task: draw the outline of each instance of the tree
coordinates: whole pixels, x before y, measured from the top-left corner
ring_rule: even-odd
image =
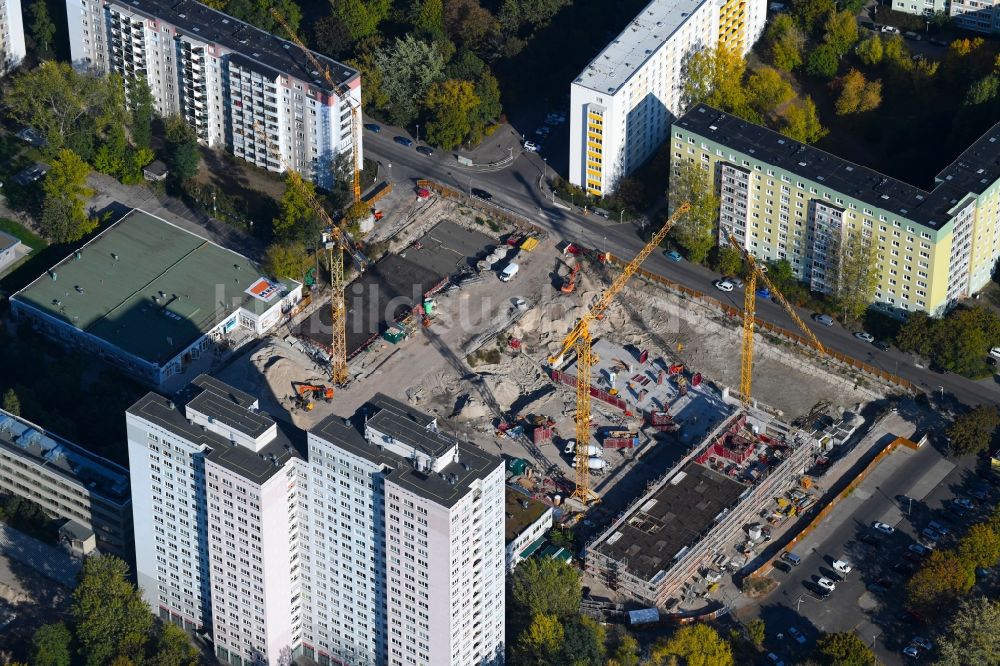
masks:
[[[930,554],[921,567],[913,576],[907,585],[909,603],[922,612],[928,612],[949,606],[971,589],[974,583],[974,571],[954,553],[937,550]]]
[[[783,134],[803,143],[814,143],[825,136],[829,132],[820,123],[815,105],[809,95],[788,105],[783,114],[784,121],[779,131]]]
[[[284,29],[271,13],[272,9],[277,11],[289,25],[293,32],[297,33],[302,19],[302,12],[295,0],[228,0],[226,7],[226,13],[270,33],[286,38],[288,37]]]
[[[317,214],[311,203],[315,196],[315,187],[313,183],[306,181],[298,174],[290,170],[286,173],[285,182],[285,190],[279,203],[280,215],[272,221],[273,234],[278,240],[286,241],[295,239],[303,241],[315,235],[315,219]]]
[[[72,635],[68,627],[62,622],[40,626],[35,632],[32,639],[32,652],[31,663],[35,666],[70,666],[72,658]]]
[[[895,341],[900,350],[905,352],[910,351],[924,356],[928,356],[933,343],[935,322],[928,313],[921,311],[911,313],[899,330],[895,337]]]
[[[166,160],[172,181],[176,183],[183,183],[197,176],[200,161],[197,138],[194,130],[181,116],[171,116],[165,120],[165,126]]]
[[[639,666],[639,660],[640,646],[635,637],[621,629],[614,637],[614,643],[613,650],[609,658],[607,666]]]
[[[20,416],[21,412],[21,406],[19,397],[14,388],[10,388],[3,394],[3,402],[2,406],[3,410],[16,416]]]
[[[995,406],[981,405],[959,416],[947,430],[949,445],[952,453],[959,456],[977,454],[988,449],[994,433],[1000,422],[1000,414]]]
[[[969,87],[965,97],[964,104],[968,106],[972,106],[986,103],[996,98],[1000,93],[1000,77],[991,74],[974,81]]]
[[[46,0],[34,0],[29,9],[32,19],[30,30],[32,44],[40,56],[46,57],[52,55],[52,47],[56,32],[56,27],[51,18]]]
[[[840,58],[844,56],[858,40],[858,27],[855,12],[846,11],[834,11],[829,14],[824,25],[825,31],[824,42],[832,47]]]
[[[313,24],[313,36],[312,40],[313,48],[320,52],[332,57],[339,58],[351,52],[354,43],[354,39],[347,25],[337,16],[332,14],[321,18]]]
[[[131,115],[130,130],[131,138],[135,146],[139,148],[149,148],[152,131],[152,122],[156,114],[153,96],[145,78],[133,78],[130,85],[131,95]]]
[[[838,253],[838,260],[834,273],[834,291],[838,304],[849,318],[857,320],[864,314],[873,300],[881,277],[879,268],[880,260],[877,247],[870,239],[863,236],[861,231],[846,230],[841,241]]]
[[[778,108],[795,98],[795,92],[791,85],[776,69],[769,67],[762,67],[750,75],[745,87],[749,105],[763,118],[775,113]]]
[[[289,278],[301,281],[312,262],[303,243],[296,241],[289,242],[277,242],[269,245],[266,251],[263,266],[268,275],[277,278]]]
[[[764,621],[759,618],[755,618],[748,623],[746,628],[750,640],[758,649],[762,647],[766,637],[766,626]]]
[[[992,375],[992,370],[985,362],[986,352],[1000,337],[1000,318],[993,310],[983,307],[956,308],[945,317],[934,324],[933,344],[929,350],[931,359],[942,368],[970,377],[979,377]]]
[[[427,141],[447,150],[453,149],[461,144],[471,131],[471,113],[480,103],[471,82],[451,79],[431,85],[425,99],[425,106],[430,118],[427,123]]]
[[[691,260],[698,263],[703,262],[716,242],[716,229],[720,203],[715,191],[711,173],[696,163],[684,161],[672,168],[669,181],[668,200],[673,211],[683,202],[689,202],[691,209],[677,220],[670,232],[671,237],[686,250]]]
[[[564,630],[562,622],[554,616],[535,612],[530,623],[520,635],[514,650],[515,663],[527,666],[543,666],[556,663],[564,638]]]
[[[744,117],[749,109],[742,84],[746,63],[738,54],[721,45],[715,48],[704,48],[689,55],[684,65],[685,74],[682,90],[682,104],[686,110],[697,104],[704,102],[718,109]]]
[[[807,60],[806,71],[809,75],[818,78],[829,79],[836,75],[839,65],[839,56],[835,48],[829,44],[823,43],[811,51]]]
[[[479,103],[473,112],[473,134],[472,141],[476,142],[481,138],[474,135],[480,133],[492,123],[498,120],[502,112],[501,93],[498,81],[488,68],[484,68],[476,80],[474,90],[475,96],[479,99]]]
[[[154,620],[148,606],[143,600],[139,592],[128,580],[128,565],[114,556],[99,555],[85,559],[74,595],[72,610],[81,654],[87,666],[102,666],[118,655],[133,659],[141,655]]]
[[[803,52],[805,45],[805,36],[790,14],[781,13],[775,16],[768,26],[765,36],[765,42],[770,53],[772,62],[774,66],[786,72],[790,72],[800,67],[803,61]]]
[[[155,652],[150,661],[152,666],[198,666],[200,653],[191,641],[187,633],[177,625],[168,622],[164,624],[160,630]]]
[[[791,14],[796,18],[803,29],[810,33],[818,33],[822,25],[823,20],[836,9],[835,0],[793,0]]]
[[[444,6],[442,0],[418,0],[414,4],[415,9],[413,23],[415,28],[425,34],[434,38],[444,35]]]
[[[860,42],[857,48],[857,53],[861,61],[868,66],[874,66],[880,64],[882,61],[884,53],[883,44],[881,38],[878,34],[874,34]]]
[[[883,41],[883,60],[898,70],[907,71],[913,66],[913,62],[909,50],[900,34],[894,34]]]
[[[332,0],[332,16],[336,17],[345,26],[353,41],[357,41],[377,33],[379,24],[386,19],[391,8],[391,0]]]
[[[120,125],[111,127],[105,139],[99,147],[94,160],[94,168],[98,171],[117,178],[125,172],[126,157],[128,150],[128,145],[124,127]]]
[[[578,613],[582,596],[579,571],[560,560],[548,558],[542,560],[530,559],[519,565],[513,575],[513,598],[517,606],[525,611],[526,615],[542,614],[563,618]]]
[[[974,569],[979,567],[986,568],[993,568],[1000,560],[1000,535],[987,524],[980,523],[972,526],[958,544],[958,555],[963,561]]]
[[[941,666],[1000,666],[1000,601],[993,601],[986,597],[977,596],[962,601],[948,622],[946,630],[938,636],[936,665]]]
[[[603,627],[590,617],[578,616],[565,624],[561,653],[560,657],[556,661],[548,663],[571,664],[582,666],[604,666],[605,640],[605,632]]]
[[[669,639],[662,640],[652,647],[650,654],[650,662],[655,665],[664,665],[672,663],[676,660],[689,666],[731,666],[734,662],[731,645],[711,626],[701,623],[695,623],[680,627]]]
[[[719,247],[717,271],[723,275],[740,275],[743,271],[743,255],[738,249],[729,245]]]
[[[391,101],[385,110],[392,122],[399,125],[409,125],[417,119],[419,108],[425,100],[431,85],[443,79],[445,59],[440,50],[433,44],[419,40],[410,35],[395,39],[391,47],[380,49],[374,54],[374,65],[378,72],[378,79],[387,102]]]
[[[854,633],[846,632],[826,634],[817,641],[816,654],[821,662],[830,666],[868,666],[875,662],[875,656],[871,649]]]
[[[45,196],[43,203],[43,214],[40,223],[44,232],[53,242],[64,243],[76,241],[92,231],[98,224],[88,216],[85,209],[86,202],[95,193],[85,184],[90,171],[86,163],[75,153],[68,149],[64,149],[59,152],[43,182],[43,189]]]
[[[500,26],[493,14],[479,4],[478,0],[450,0],[444,5],[443,18],[443,24],[448,37],[461,47],[476,51],[482,47],[491,39],[496,37],[500,31]]]

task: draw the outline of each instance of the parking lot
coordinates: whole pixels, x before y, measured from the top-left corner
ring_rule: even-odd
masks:
[[[883,664],[900,664],[907,660],[901,651],[922,637],[933,643],[936,625],[927,625],[921,617],[906,612],[904,586],[924,556],[917,553],[919,543],[932,548],[935,544],[921,533],[933,522],[949,534],[934,533],[940,547],[949,545],[993,504],[993,489],[973,473],[973,459],[956,461],[945,458],[930,443],[916,451],[902,447],[895,450],[822,522],[819,528],[791,549],[801,560],[797,566],[786,566],[771,573],[780,586],[758,606],[758,614],[768,625],[768,649],[786,661],[807,658],[821,633],[854,632],[875,650]],[[833,567],[835,560],[850,562],[851,571],[845,575]],[[955,497],[974,506],[970,512],[952,508]],[[834,590],[824,593],[817,583],[822,577],[834,582]],[[931,662],[932,656],[927,649],[918,648],[917,662]],[[871,526],[877,521],[893,529],[889,535]]]

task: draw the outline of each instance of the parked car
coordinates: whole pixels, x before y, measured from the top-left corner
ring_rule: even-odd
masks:
[[[767,654],[768,660],[775,666],[784,666],[784,662],[774,653],[772,652]]]
[[[406,147],[409,147],[413,145],[413,140],[407,137],[403,136],[395,136],[393,140],[395,142]]]
[[[718,290],[725,292],[732,292],[734,289],[734,285],[728,281],[722,280],[716,280],[713,284]]]
[[[900,34],[900,30],[893,26],[885,25],[881,27],[881,33],[894,34]]]
[[[930,651],[929,650],[933,649],[933,645],[931,641],[924,637],[920,636],[916,636],[911,639],[910,643],[924,650]]]
[[[924,556],[930,553],[932,549],[928,547],[918,543],[913,543],[908,546],[908,551],[916,554],[920,556]]]
[[[835,591],[836,585],[834,581],[829,578],[825,577],[821,577],[815,582],[819,587],[828,591],[831,592]]]
[[[960,498],[956,498],[952,500],[954,504],[963,508],[967,510],[971,511],[975,509],[975,503],[971,500],[967,498],[962,497]]]
[[[980,501],[985,500],[989,497],[990,493],[990,489],[987,487],[977,487],[970,490],[969,493],[970,496]]]
[[[875,348],[881,351],[888,351],[890,348],[890,344],[885,341],[877,341],[872,344],[876,347]]]
[[[887,589],[892,589],[896,583],[893,580],[887,577],[881,577],[873,581],[877,584]]]
[[[928,528],[933,530],[939,534],[943,536],[948,535],[951,531],[949,527],[938,521],[932,521],[928,524]]]
[[[793,566],[798,566],[801,562],[801,558],[793,553],[787,551],[781,554],[781,559]]]
[[[829,327],[833,326],[835,322],[833,318],[828,315],[824,314],[816,314],[813,318],[816,322],[822,325]]]
[[[921,531],[921,536],[928,541],[932,543],[936,543],[940,539],[942,535],[928,526]]]
[[[877,546],[881,544],[880,540],[871,534],[866,533],[859,536],[858,539],[861,542],[873,546]]]
[[[796,642],[800,644],[805,644],[806,640],[805,636],[795,627],[793,626],[788,629],[789,636],[790,634]]]
[[[882,595],[886,594],[888,592],[888,588],[880,584],[876,583],[871,583],[866,586],[867,590],[875,594]]]
[[[679,262],[683,260],[683,258],[676,250],[672,250],[664,253],[665,256],[672,261]]]
[[[911,576],[914,572],[914,568],[909,564],[902,562],[898,562],[892,566],[893,571],[905,577]]]
[[[427,146],[418,146],[415,151],[426,156],[430,156],[434,153],[433,149]]]
[[[833,562],[832,567],[840,573],[844,574],[848,574],[852,571],[852,567],[848,561],[838,559]]]
[[[744,281],[738,276],[726,275],[721,279],[732,284],[738,288],[744,288]]]
[[[917,647],[912,645],[909,645],[902,650],[902,654],[910,658],[915,659],[919,657],[919,651]]]
[[[381,126],[375,123],[365,123],[364,128],[374,133],[381,133]]]
[[[994,358],[999,359],[1000,359],[1000,346],[996,347],[992,347],[989,352],[989,355]]]
[[[912,551],[908,550],[902,553],[902,557],[907,560],[916,564],[920,563],[922,560],[922,556]]]
[[[531,141],[524,141],[523,146],[524,150],[528,152],[537,152],[539,148],[538,144]]]
[[[861,331],[855,333],[854,336],[858,339],[868,343],[873,343],[875,339],[872,335],[866,332]]]
[[[484,190],[477,188],[471,188],[471,195],[484,201],[491,201],[493,197],[492,194]]]
[[[876,521],[871,524],[872,528],[881,533],[888,535],[894,534],[895,529],[891,526],[882,522]]]

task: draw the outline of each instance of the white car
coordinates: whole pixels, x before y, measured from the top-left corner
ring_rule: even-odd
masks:
[[[832,565],[835,570],[845,575],[850,573],[853,567],[847,561],[841,560],[835,560]]]
[[[795,626],[789,627],[788,632],[799,644],[803,644],[807,641],[805,637]]]
[[[881,33],[894,34],[900,34],[900,30],[893,26],[885,25],[881,27]]]
[[[824,314],[817,314],[813,317],[815,321],[820,324],[831,328],[834,324],[834,319],[828,315]]]
[[[537,152],[539,148],[537,144],[531,141],[525,141],[523,144],[523,148],[528,152]]]
[[[817,580],[817,585],[822,588],[832,593],[835,590],[836,586],[834,581],[826,577],[822,577]]]
[[[734,286],[731,282],[724,280],[718,280],[713,283],[715,287],[721,291],[726,292],[731,292],[734,290]]]
[[[992,358],[1000,359],[1000,347],[994,347],[990,349],[989,354]]]
[[[894,533],[895,529],[891,526],[882,522],[876,521],[872,523],[872,528],[884,534],[889,535]]]
[[[861,331],[863,332],[856,332],[854,335],[856,338],[865,342],[870,343],[874,342],[875,339],[874,336],[869,333]]]
[[[905,648],[902,651],[903,654],[908,657],[914,659],[918,658],[919,655],[919,651],[917,647],[913,645],[910,645]]]

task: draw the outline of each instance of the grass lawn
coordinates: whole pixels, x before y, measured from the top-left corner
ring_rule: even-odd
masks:
[[[48,243],[43,239],[29,230],[19,223],[5,218],[0,218],[0,231],[4,232],[19,239],[23,243],[34,251],[42,250],[48,246]]]

